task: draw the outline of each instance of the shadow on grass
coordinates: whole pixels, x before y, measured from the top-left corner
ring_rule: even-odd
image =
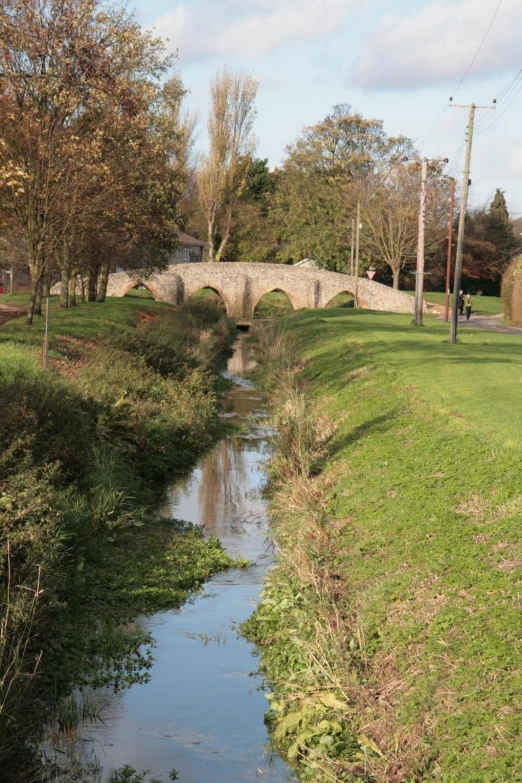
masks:
[[[398,408],[381,415],[376,416],[367,420],[362,424],[349,430],[346,434],[341,437],[334,437],[329,448],[329,457],[334,456],[342,451],[347,447],[355,443],[373,433],[383,433],[389,430],[393,425],[393,421],[400,412]]]

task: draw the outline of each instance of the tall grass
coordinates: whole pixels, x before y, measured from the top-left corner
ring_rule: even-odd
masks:
[[[341,586],[330,556],[338,533],[328,514],[324,487],[320,475],[335,427],[312,403],[299,377],[300,368],[294,343],[281,327],[270,326],[256,328],[257,348],[263,377],[272,389],[271,403],[275,433],[271,446],[272,454],[267,470],[273,535],[279,560],[265,587],[263,600],[256,612],[242,627],[246,635],[261,645],[263,666],[267,669],[274,691],[267,716],[273,728],[273,737],[290,761],[296,763],[304,779],[317,781],[346,781],[354,765],[345,760],[347,752],[359,748],[353,727],[350,689],[347,685],[361,666],[365,640],[355,618],[346,616],[347,607]],[[354,629],[354,635],[346,634],[349,627]]]

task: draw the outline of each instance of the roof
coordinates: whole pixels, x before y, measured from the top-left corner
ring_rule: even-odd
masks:
[[[195,238],[183,232],[178,232],[178,238],[181,244],[201,247],[205,247],[206,243]]]
[[[300,266],[310,268],[315,268],[315,269],[319,268],[319,266],[315,260],[307,258],[306,258],[294,264],[294,266]]]

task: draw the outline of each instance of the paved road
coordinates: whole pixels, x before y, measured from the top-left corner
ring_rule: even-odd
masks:
[[[475,328],[515,335],[522,336],[522,328],[506,326],[500,322],[501,316],[490,316],[474,315],[472,314],[468,322],[464,316],[459,318],[458,328],[464,327],[467,328]]]

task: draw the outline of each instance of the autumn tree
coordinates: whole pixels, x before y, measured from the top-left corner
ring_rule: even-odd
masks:
[[[256,115],[255,102],[258,85],[252,76],[245,71],[234,72],[224,67],[210,83],[211,105],[208,122],[209,151],[200,158],[197,174],[198,200],[207,227],[209,261],[220,262],[223,257],[232,232],[234,215],[245,186],[249,162],[256,148],[256,141],[253,135],[253,126]]]
[[[412,154],[412,142],[404,137],[387,137],[381,121],[365,118],[353,111],[348,104],[340,104],[320,123],[304,129],[295,143],[287,148],[286,158],[279,173],[279,184],[271,207],[271,219],[278,232],[282,247],[280,258],[297,260],[306,256],[313,257],[321,264],[329,269],[346,270],[348,262],[352,219],[355,215],[355,207],[363,183],[369,178],[381,175],[399,156]]]
[[[418,244],[418,220],[420,203],[421,171],[420,161],[411,165],[394,163],[382,178],[374,176],[366,178],[361,193],[363,230],[361,234],[362,246],[370,258],[373,265],[382,268],[388,267],[392,276],[394,289],[398,289],[401,272],[406,268],[415,264]],[[447,209],[449,189],[449,181],[443,174],[439,164],[430,164],[429,175],[427,183],[425,253],[427,259],[436,255],[442,239],[447,232]]]
[[[38,311],[43,282],[54,257],[60,256],[63,270],[70,264],[63,259],[69,252],[67,244],[73,245],[70,228],[81,222],[89,196],[98,193],[108,166],[103,135],[109,119],[135,127],[142,121],[158,89],[156,82],[169,66],[162,43],[141,29],[132,15],[95,0],[5,0],[0,8],[0,205],[6,220],[24,235],[32,281],[32,295],[28,323]]]

